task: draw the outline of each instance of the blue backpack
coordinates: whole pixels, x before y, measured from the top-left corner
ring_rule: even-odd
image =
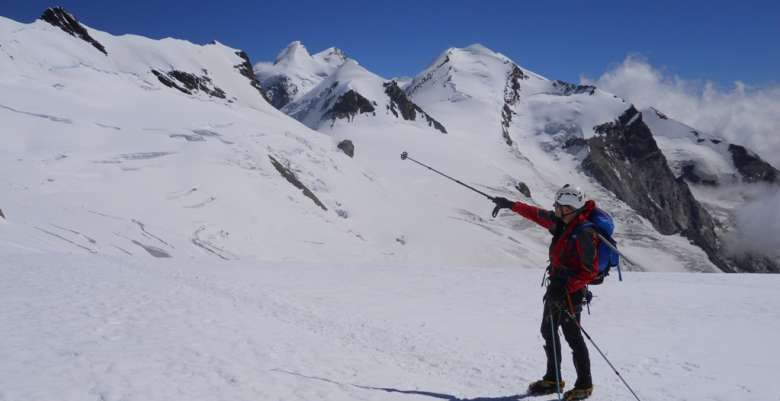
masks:
[[[578,226],[575,230],[575,234],[588,227],[593,228],[602,237],[598,249],[599,271],[597,277],[589,284],[596,285],[603,283],[605,277],[609,275],[609,271],[613,266],[618,269],[619,280],[622,281],[622,275],[620,269],[620,255],[618,251],[616,242],[612,237],[614,230],[614,223],[612,217],[604,211],[598,208],[594,208],[586,221]]]

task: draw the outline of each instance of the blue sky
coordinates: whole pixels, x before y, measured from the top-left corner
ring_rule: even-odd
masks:
[[[727,88],[738,80],[758,87],[780,82],[780,2],[772,1],[606,1],[406,1],[235,1],[59,0],[55,3],[35,0],[0,0],[0,15],[25,23],[37,18],[46,7],[60,4],[86,24],[113,34],[133,33],[155,38],[174,37],[202,43],[218,40],[230,46],[247,50],[253,62],[273,60],[278,51],[294,40],[301,40],[312,53],[331,46],[339,47],[369,69],[385,77],[416,74],[448,47],[481,43],[508,56],[520,65],[551,78],[577,82],[582,74],[594,78],[621,63],[628,55],[639,54],[655,67],[691,81],[712,81]]]

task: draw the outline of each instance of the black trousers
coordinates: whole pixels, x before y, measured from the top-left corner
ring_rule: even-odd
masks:
[[[590,387],[592,383],[589,354],[584,338],[578,325],[580,319],[585,290],[576,293],[570,294],[575,320],[567,313],[569,302],[565,299],[555,299],[550,296],[545,296],[545,300],[541,328],[541,333],[545,341],[544,349],[547,357],[547,367],[544,379],[554,381],[556,377],[556,370],[555,357],[557,356],[558,377],[560,377],[560,369],[562,356],[559,332],[560,327],[564,336],[572,351],[574,365],[577,375],[575,386],[579,388]]]

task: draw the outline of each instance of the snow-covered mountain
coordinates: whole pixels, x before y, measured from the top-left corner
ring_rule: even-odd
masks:
[[[340,120],[350,125],[356,118],[362,120],[364,113],[373,124],[381,122],[392,124],[403,122],[420,127],[427,127],[445,134],[447,129],[410,100],[395,81],[387,81],[363,68],[355,60],[349,59],[329,76],[299,99],[284,106],[281,110],[314,129],[336,131],[340,130],[336,125]]]
[[[389,129],[393,120],[404,126],[386,146],[362,147],[365,140],[387,138],[386,132],[370,131],[355,139],[354,159],[337,147],[336,134],[315,132],[271,106],[258,89],[257,82],[246,75],[248,63],[240,51],[217,43],[202,46],[175,39],[154,40],[132,35],[116,36],[90,28],[59,9],[49,10],[55,21],[68,21],[65,28],[40,19],[27,25],[0,17],[0,112],[5,128],[0,155],[3,218],[0,225],[0,242],[5,247],[37,253],[68,252],[143,259],[177,259],[318,261],[345,264],[360,263],[468,266],[518,265],[537,268],[546,262],[545,234],[537,229],[517,234],[508,226],[496,230],[486,218],[493,204],[433,177],[421,174],[398,156],[403,149],[415,156],[459,154],[458,144],[423,120],[405,121],[401,104],[394,117],[389,94],[381,92],[387,99],[376,120]],[[494,165],[469,177],[474,182],[496,176]],[[516,218],[514,227],[531,227]],[[672,265],[671,270],[684,270],[684,266]]]
[[[0,243],[35,250],[67,250],[83,253],[165,258],[211,257],[220,260],[241,258],[314,260],[326,257],[351,261],[382,254],[378,250],[368,251],[372,237],[364,236],[351,222],[362,219],[353,205],[368,205],[387,198],[369,176],[332,144],[330,138],[312,131],[275,109],[264,99],[241,51],[217,43],[203,46],[175,39],[152,40],[132,35],[115,36],[78,24],[105,52],[83,39],[43,20],[24,25],[4,18],[0,20],[0,110],[5,128],[0,156],[3,174],[1,208],[6,216],[0,231]],[[62,20],[76,21],[61,9],[51,9]],[[394,235],[380,246],[383,252],[396,243]]]
[[[771,262],[757,257],[736,265],[718,244],[734,211],[754,187],[776,183],[777,171],[751,152],[675,122],[656,110],[639,110],[600,89],[546,79],[481,46],[447,50],[423,72],[404,84],[380,78],[332,50],[310,57],[328,68],[288,106],[307,126],[269,104],[276,98],[253,74],[247,53],[218,43],[198,45],[183,40],[117,36],[90,28],[62,9],[49,9],[34,23],[21,23],[0,17],[0,252],[3,256],[0,285],[0,400],[376,400],[517,400],[545,368],[538,330],[542,268],[547,265],[549,233],[509,212],[489,219],[493,203],[398,156],[402,151],[488,193],[551,206],[553,193],[563,182],[579,185],[617,218],[619,247],[641,265],[624,264],[625,270],[651,270],[647,274],[624,273],[625,281],[590,288],[597,294],[582,324],[643,399],[716,400],[771,399],[778,395],[769,383],[780,358],[772,342],[779,326],[777,275],[671,274],[665,272],[775,269]],[[610,367],[591,352],[596,398],[608,401],[626,400],[629,395]],[[571,383],[575,369],[565,360],[562,375]]]
[[[723,209],[712,209],[712,202],[701,204],[686,183],[677,179],[682,175],[677,159],[673,155],[685,148],[673,144],[671,150],[664,141],[669,131],[652,120],[646,125],[640,115],[624,100],[594,87],[551,80],[523,68],[504,56],[480,45],[448,49],[404,87],[405,97],[448,130],[448,139],[424,145],[426,149],[436,149],[443,158],[427,157],[438,165],[454,164],[469,167],[460,175],[480,177],[476,182],[489,183],[502,176],[503,183],[492,185],[492,189],[536,188],[535,198],[542,206],[562,182],[575,182],[603,201],[621,219],[626,243],[638,238],[638,247],[654,247],[664,240],[650,233],[681,234],[704,250],[719,268],[727,270],[774,270],[778,268],[770,259],[736,259],[726,254],[717,232],[722,232],[722,220],[712,220],[710,213],[723,214]],[[398,149],[432,139],[420,135],[412,141],[398,133],[414,130],[403,122],[387,118],[387,113],[377,113],[376,99],[382,99],[378,83],[383,80],[353,62],[344,64],[350,74],[335,74],[282,110],[313,128],[330,134],[338,141],[346,141],[368,156],[358,162],[372,169],[393,170],[379,155],[389,148]],[[617,136],[624,139],[635,123],[641,129],[638,152],[613,141],[602,141],[609,124],[618,123],[621,116],[626,124],[617,128]],[[333,117],[332,107],[343,94],[354,87],[356,96],[348,114],[340,121]],[[745,150],[750,159],[748,176],[771,176],[772,167]],[[661,246],[665,253],[677,254],[677,262],[693,269],[709,269],[690,261],[685,252],[666,251],[675,246]],[[634,170],[597,155],[615,155],[634,160]],[[477,163],[452,162],[467,148],[470,156],[482,157]],[[626,175],[635,175],[635,179],[624,182],[619,178],[621,171]],[[490,164],[499,167],[500,172],[487,168]],[[724,214],[732,216],[735,204]],[[710,199],[697,193],[704,202]],[[657,135],[662,149],[654,140]],[[636,219],[638,214],[648,220]]]
[[[780,180],[780,172],[749,150],[739,145],[729,143],[722,138],[704,133],[668,117],[660,111],[651,108],[642,111],[643,120],[653,132],[657,143],[664,153],[676,175],[681,176],[691,183],[712,186],[727,186],[740,183],[760,183],[774,184]]]
[[[332,47],[324,50],[312,56],[301,42],[297,41],[291,43],[279,53],[274,63],[261,62],[254,65],[254,72],[260,81],[272,105],[280,108],[291,102],[299,99],[310,90],[330,75],[347,60],[346,55],[339,49]]]
[[[553,192],[563,183],[578,184],[615,215],[622,249],[642,264],[625,268],[667,271],[751,270],[731,262],[722,252],[716,225],[679,176],[672,157],[671,169],[640,114],[622,100],[597,88],[550,80],[525,69],[504,56],[479,45],[446,51],[406,85],[379,77],[333,48],[311,56],[299,42],[287,47],[271,67],[278,74],[296,78],[296,98],[282,108],[290,117],[268,103],[274,99],[253,73],[247,54],[218,43],[199,45],[176,39],[153,40],[133,35],[116,36],[87,27],[61,9],[49,9],[38,22],[24,24],[1,18],[0,111],[8,128],[0,158],[5,173],[2,241],[16,247],[143,257],[212,257],[217,259],[328,260],[333,262],[432,263],[545,267],[547,233],[508,212],[496,219],[487,218],[492,204],[480,196],[397,157],[402,152],[490,193],[550,206]],[[718,217],[728,216],[734,205],[719,205]],[[643,146],[625,146],[633,134]],[[774,268],[763,261],[758,270]]]

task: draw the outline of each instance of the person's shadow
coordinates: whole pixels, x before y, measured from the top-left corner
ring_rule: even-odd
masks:
[[[309,376],[294,372],[278,369],[273,369],[271,371],[283,373],[307,379],[321,381],[342,386],[346,385],[366,390],[381,391],[392,393],[396,393],[426,396],[448,401],[517,401],[533,397],[528,394],[520,394],[514,395],[493,397],[461,398],[449,394],[417,390],[404,390],[393,388],[367,386],[348,383],[343,383],[325,378]],[[557,398],[552,400],[557,400]]]

